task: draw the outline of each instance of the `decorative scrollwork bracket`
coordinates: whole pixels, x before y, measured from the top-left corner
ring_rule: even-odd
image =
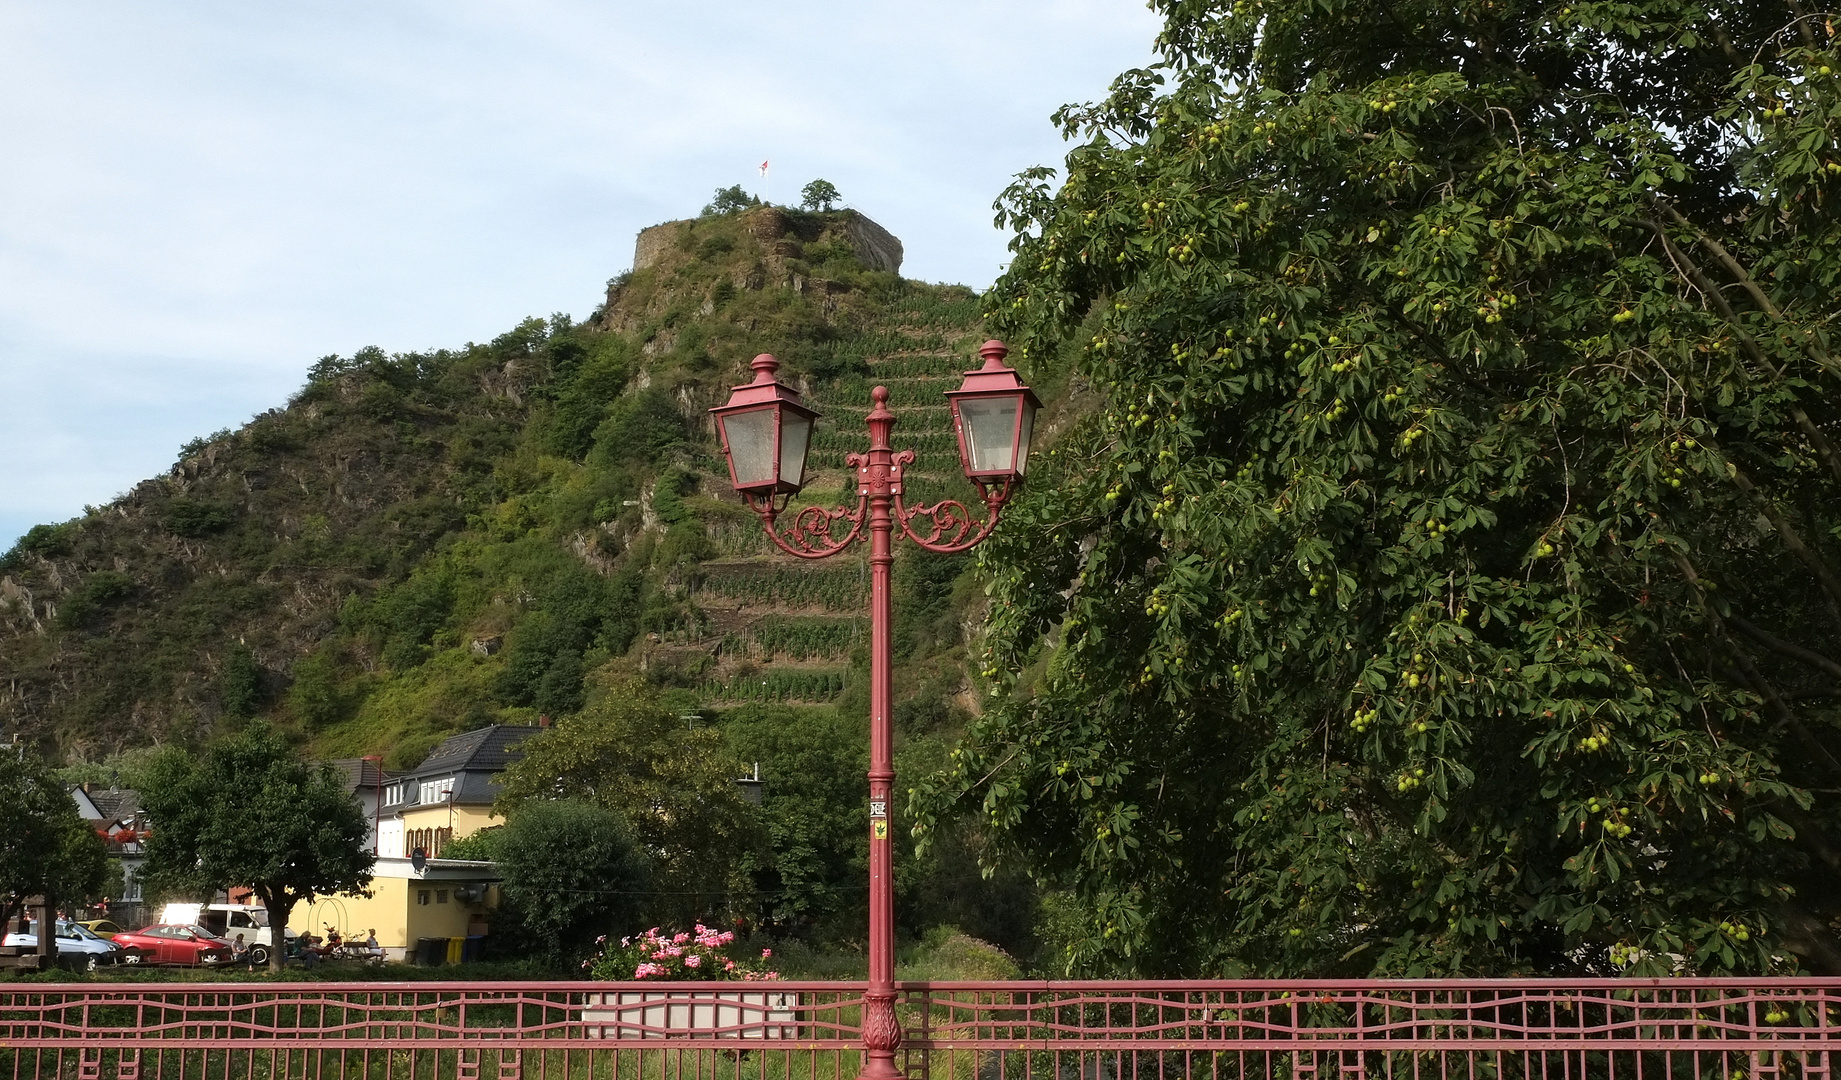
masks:
[[[791,496],[760,496],[744,493],[744,501],[760,518],[764,532],[778,548],[799,558],[820,559],[839,553],[860,538],[867,515],[868,494],[861,495],[856,506],[829,508],[814,506],[803,507],[792,515],[790,527],[782,534],[776,525]],[[849,523],[849,531],[839,538],[836,534],[841,523]]]

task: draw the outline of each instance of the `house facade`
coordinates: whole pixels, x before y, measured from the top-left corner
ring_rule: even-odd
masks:
[[[148,921],[141,880],[142,867],[145,860],[145,844],[151,833],[146,813],[141,809],[137,791],[116,786],[104,787],[94,784],[83,784],[69,789],[79,814],[106,841],[108,858],[121,865],[122,886],[117,895],[111,896],[97,909],[122,926],[137,927]]]
[[[442,848],[452,840],[467,836],[493,823],[492,806],[498,795],[497,775],[521,756],[520,744],[541,728],[495,725],[451,737],[436,747],[415,769],[389,780],[384,786],[377,847],[379,858],[412,858],[419,849],[425,858],[440,858]]]
[[[368,896],[338,894],[295,907],[289,925],[298,932],[322,934],[329,925],[350,938],[374,931],[388,958],[397,960],[415,959],[419,944],[430,939],[444,943],[487,934],[490,912],[498,903],[498,876],[493,863],[441,858],[445,845],[496,823],[491,810],[498,793],[497,775],[521,756],[520,743],[541,729],[532,727],[491,726],[451,737],[436,747],[416,768],[400,774],[359,774],[355,795],[369,782],[374,788],[376,861]]]

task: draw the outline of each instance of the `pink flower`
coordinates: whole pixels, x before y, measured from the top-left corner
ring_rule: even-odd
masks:
[[[692,935],[685,932],[680,932],[672,938],[673,943],[680,945],[691,940]]]
[[[651,963],[639,964],[635,970],[634,979],[641,979],[665,973],[665,969],[659,965]]]
[[[701,956],[692,954],[684,959],[685,967],[694,969],[700,967],[702,963]]]
[[[732,960],[726,960],[724,970],[727,972],[733,972],[736,968],[736,963]]]
[[[772,957],[772,950],[769,948],[762,948],[761,956],[763,959]]]

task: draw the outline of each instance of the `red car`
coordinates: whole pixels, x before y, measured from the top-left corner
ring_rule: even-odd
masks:
[[[147,963],[217,966],[229,964],[234,949],[230,943],[214,936],[203,927],[194,925],[156,924],[131,932],[117,933],[113,939],[117,945],[137,947],[146,951]]]

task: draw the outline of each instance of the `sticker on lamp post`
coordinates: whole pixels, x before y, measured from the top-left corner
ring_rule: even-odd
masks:
[[[889,834],[888,823],[886,819],[876,819],[872,825],[872,839],[879,840],[887,839]]]

